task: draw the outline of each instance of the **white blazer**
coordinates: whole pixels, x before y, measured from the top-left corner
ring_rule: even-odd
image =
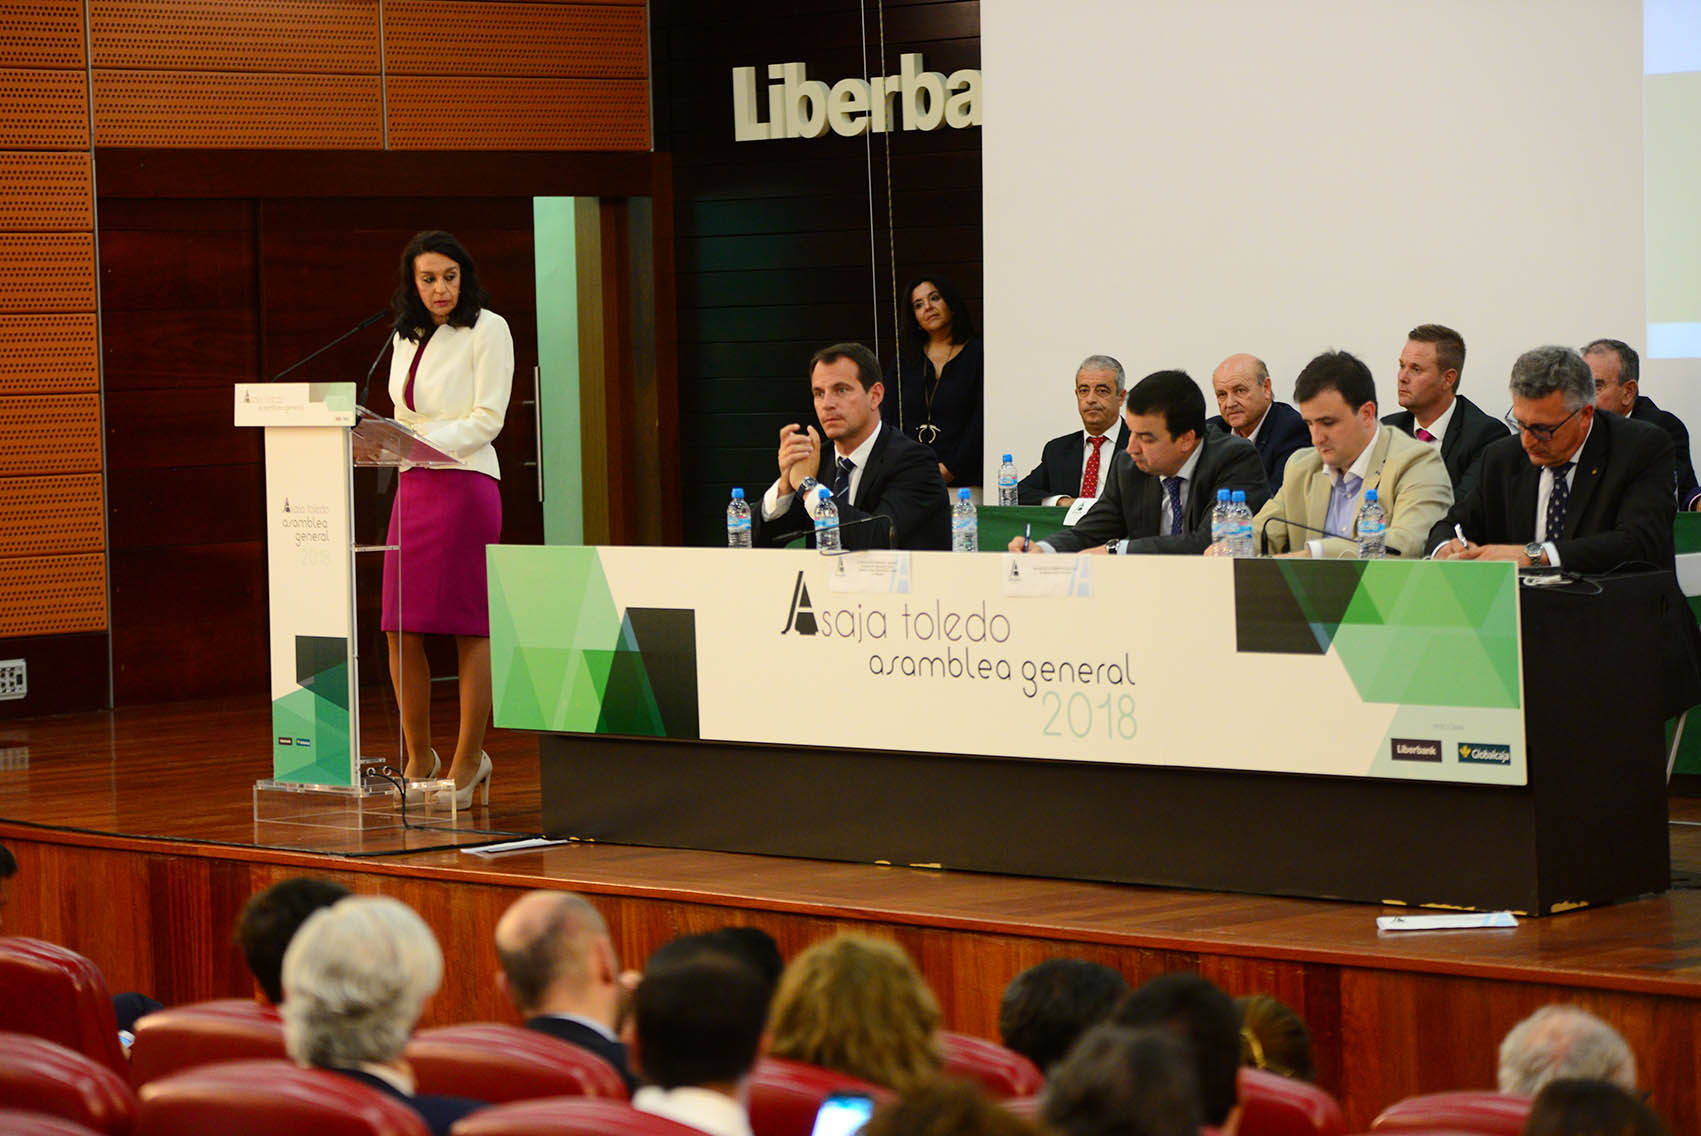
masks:
[[[421,434],[436,447],[465,463],[467,467],[500,479],[498,460],[491,443],[501,430],[510,395],[514,362],[511,334],[503,317],[485,308],[471,327],[439,326],[427,342],[414,382],[412,410],[403,401],[408,372],[420,345],[394,335],[389,387],[398,421]]]

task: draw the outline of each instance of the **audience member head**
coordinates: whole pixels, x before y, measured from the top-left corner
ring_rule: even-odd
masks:
[[[904,1092],[937,1073],[940,1061],[937,1034],[941,1014],[933,994],[902,949],[889,942],[853,935],[841,935],[807,947],[784,971],[769,1014],[770,1054],[817,1065]]]
[[[879,408],[885,395],[878,360],[872,351],[860,343],[843,342],[820,349],[810,359],[810,379],[813,403],[824,436],[835,444],[841,452],[848,454],[868,438],[879,422]]]
[[[1042,1136],[1042,1130],[1035,1123],[993,1103],[979,1087],[971,1083],[937,1077],[881,1106],[862,1130],[862,1136]]]
[[[1084,960],[1059,958],[1046,960],[1020,973],[1006,986],[999,1011],[999,1029],[1003,1044],[1033,1061],[1042,1070],[1048,1070],[1064,1057],[1076,1040],[1089,1028],[1105,1020],[1129,989],[1122,974],[1104,965]]]
[[[469,253],[453,235],[442,231],[430,230],[417,233],[406,245],[401,255],[398,287],[391,300],[395,331],[405,339],[418,340],[436,323],[421,298],[416,277],[416,259],[425,254],[434,253],[454,261],[458,270],[458,295],[456,304],[447,317],[448,326],[469,327],[476,323],[479,313],[489,302],[489,294],[480,283],[476,266]]]
[[[1324,464],[1340,471],[1348,470],[1375,438],[1379,426],[1374,379],[1368,367],[1359,359],[1347,352],[1331,351],[1315,356],[1296,377],[1295,400],[1309,430],[1312,442]]]
[[[1047,1086],[1042,1117],[1060,1136],[1196,1136],[1202,1123],[1199,1093],[1187,1046],[1167,1030],[1102,1024],[1088,1031],[1053,1072]]]
[[[750,926],[727,926],[710,931],[679,936],[656,949],[649,957],[645,965],[646,973],[653,969],[708,954],[731,958],[741,962],[762,981],[770,998],[784,968],[783,959],[773,938],[761,929]]]
[[[1555,466],[1567,462],[1587,438],[1595,411],[1593,373],[1574,349],[1560,346],[1543,346],[1526,351],[1514,362],[1509,383],[1512,405],[1511,415],[1527,455],[1537,466]]]
[[[913,278],[902,294],[910,318],[900,320],[905,355],[918,355],[935,333],[948,336],[951,343],[965,343],[977,334],[977,326],[961,291],[950,279],[935,273]]]
[[[500,983],[521,1014],[529,1018],[544,1013],[575,1013],[613,1026],[619,1000],[617,956],[602,916],[591,903],[575,893],[560,891],[532,891],[513,903],[500,918],[495,929],[495,946],[500,968]]]
[[[1221,989],[1194,972],[1164,974],[1147,982],[1128,995],[1112,1015],[1112,1021],[1122,1026],[1166,1028],[1190,1049],[1204,1123],[1220,1128],[1236,1108],[1240,1042],[1240,1016],[1232,1000]]]
[[[668,1090],[683,1086],[716,1087],[729,1091],[745,1077],[755,1060],[766,1020],[768,990],[762,979],[736,956],[707,950],[677,962],[648,968],[634,996],[635,1043],[631,1059],[648,1081]]]
[[[1400,354],[1397,384],[1397,397],[1400,406],[1414,414],[1421,424],[1431,422],[1447,410],[1457,393],[1466,351],[1462,336],[1456,331],[1440,324],[1422,324],[1408,332],[1408,341]]]
[[[1180,472],[1199,445],[1204,433],[1206,419],[1203,395],[1193,380],[1182,371],[1168,370],[1147,375],[1130,389],[1126,399],[1124,416],[1130,431],[1127,449],[1138,469],[1154,476],[1167,477]]]
[[[352,1067],[364,1063],[393,1064],[397,1062],[428,999],[439,987],[443,972],[442,954],[432,932],[414,911],[394,898],[374,896],[350,896],[307,917],[284,955],[282,975],[285,999],[281,1007],[287,1052],[297,1062],[311,1066]]]
[[[1126,392],[1126,374],[1119,361],[1107,355],[1092,355],[1083,360],[1077,370],[1074,383],[1078,412],[1085,430],[1095,437],[1111,433],[1115,428]]]
[[[3,912],[10,899],[10,880],[16,875],[18,868],[16,861],[11,851],[4,845],[0,843],[0,927],[3,927]]]
[[[1243,437],[1249,436],[1257,427],[1273,401],[1273,388],[1266,363],[1252,355],[1241,353],[1225,358],[1213,372],[1212,385],[1219,412],[1230,429]]]
[[[1498,1083],[1501,1093],[1532,1096],[1550,1081],[1565,1079],[1586,1079],[1607,1081],[1629,1091],[1635,1091],[1637,1075],[1635,1059],[1627,1043],[1611,1026],[1577,1005],[1546,1005],[1510,1029],[1499,1047]]]
[[[1315,1079],[1309,1033],[1303,1021],[1290,1008],[1269,995],[1257,994],[1234,999],[1241,1016],[1240,1041],[1240,1064],[1309,1083]]]
[[[310,877],[296,877],[281,881],[250,897],[239,916],[233,932],[233,941],[241,949],[248,967],[269,1002],[276,1006],[283,1002],[281,971],[285,952],[304,921],[316,911],[336,903],[350,894],[347,888],[330,880]]]
[[[1604,338],[1594,340],[1582,349],[1581,354],[1592,374],[1594,387],[1594,399],[1597,409],[1628,416],[1637,400],[1639,386],[1639,356],[1633,348],[1621,340]]]
[[[1523,1136],[1666,1136],[1666,1129],[1658,1117],[1637,1097],[1614,1084],[1597,1080],[1563,1079],[1549,1082],[1535,1097],[1523,1129]]]

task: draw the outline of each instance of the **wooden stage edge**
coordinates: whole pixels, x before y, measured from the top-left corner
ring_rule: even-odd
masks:
[[[1695,1071],[1701,1062],[1701,896],[1688,890],[1526,922],[1511,930],[1381,935],[1375,906],[581,842],[484,859],[444,846],[493,839],[474,831],[536,833],[538,822],[536,738],[497,730],[487,745],[500,770],[490,809],[473,809],[459,834],[323,835],[319,848],[253,820],[250,787],[264,775],[267,707],[230,700],[0,724],[0,837],[20,860],[4,931],[59,941],[95,959],[115,989],[147,991],[168,1004],[246,994],[251,986],[228,935],[239,910],[252,892],[295,874],[327,875],[359,892],[391,894],[419,910],[443,942],[448,974],[426,1021],[516,1020],[493,983],[492,929],[504,908],[526,888],[570,888],[591,897],[603,911],[623,960],[633,966],[673,936],[739,922],[764,928],[787,957],[836,930],[862,931],[899,941],[936,989],[948,1028],[994,1038],[1000,991],[1021,968],[1060,955],[1110,964],[1136,983],[1165,971],[1194,968],[1233,993],[1269,992],[1300,1011],[1312,1028],[1320,1082],[1342,1097],[1350,1125],[1362,1129],[1383,1106],[1415,1092],[1492,1087],[1497,1042],[1515,1022],[1547,1001],[1578,1002],[1614,1023],[1634,1047],[1655,1105],[1676,1131],[1700,1131]],[[1673,798],[1672,857],[1684,879],[1701,863],[1701,805]],[[368,752],[382,751],[385,708],[377,699],[367,713]],[[452,687],[433,725],[441,737],[452,736]]]

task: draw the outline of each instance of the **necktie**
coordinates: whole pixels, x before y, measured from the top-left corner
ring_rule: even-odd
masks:
[[[1088,438],[1092,450],[1084,468],[1081,488],[1077,496],[1084,497],[1096,497],[1101,464],[1100,455],[1100,448],[1107,439],[1103,436]]]
[[[836,460],[836,474],[834,485],[833,496],[842,502],[848,503],[848,497],[851,471],[855,468],[854,462],[847,457],[839,456]]]
[[[1169,531],[1170,535],[1179,534],[1182,530],[1182,520],[1179,490],[1183,479],[1178,476],[1163,478],[1163,485],[1168,501],[1170,517],[1170,526]]]
[[[1434,435],[1426,429],[1419,427],[1416,431],[1416,437],[1420,440],[1427,443],[1434,442],[1436,439]]]
[[[1547,504],[1543,540],[1552,541],[1559,539],[1563,532],[1563,524],[1568,502],[1569,488],[1566,478],[1574,463],[1568,462],[1552,468],[1553,479]]]

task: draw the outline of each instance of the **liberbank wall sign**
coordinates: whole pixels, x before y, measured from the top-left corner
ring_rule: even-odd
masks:
[[[822,137],[828,130],[845,137],[899,130],[933,131],[944,125],[956,130],[981,124],[981,71],[963,68],[948,75],[925,70],[920,52],[901,55],[899,75],[841,79],[832,85],[808,78],[805,62],[769,64],[765,110],[760,99],[756,67],[734,67],[732,74],[735,141]]]

